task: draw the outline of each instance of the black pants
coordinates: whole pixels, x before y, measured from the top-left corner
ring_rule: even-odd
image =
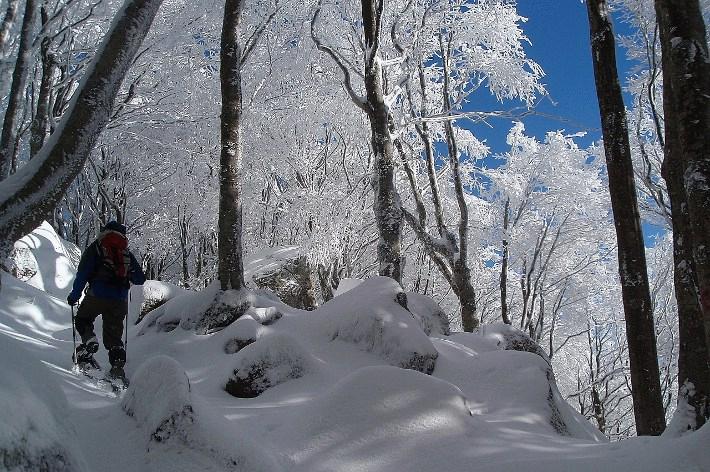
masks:
[[[127,313],[128,307],[127,300],[109,299],[96,297],[87,293],[78,309],[75,319],[76,328],[81,337],[82,342],[86,343],[90,338],[95,337],[94,328],[94,321],[101,314],[103,318],[103,345],[108,351],[113,347],[122,347],[123,323]]]

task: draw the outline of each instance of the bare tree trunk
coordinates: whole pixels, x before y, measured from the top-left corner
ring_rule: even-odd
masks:
[[[240,24],[243,7],[243,0],[226,0],[221,43],[221,69],[220,73],[222,100],[221,125],[220,189],[219,212],[218,271],[222,290],[240,290],[244,285],[242,241],[242,215],[241,192],[242,165],[241,130],[242,102],[241,79],[242,46],[240,42]]]
[[[47,135],[49,122],[51,91],[53,83],[53,74],[55,65],[54,58],[49,50],[51,40],[46,35],[41,42],[42,73],[35,115],[31,125],[30,152],[30,159],[32,159],[40,150]],[[41,10],[42,24],[44,25],[48,21],[46,9],[42,6]]]
[[[620,276],[626,324],[636,429],[639,435],[660,435],[666,427],[662,402],[654,324],[645,257],[645,251],[639,216],[624,105],[616,67],[615,44],[608,8],[605,0],[587,1],[595,79],[600,112],[609,180],[609,186],[617,238]]]
[[[371,127],[371,138],[373,151],[375,155],[375,175],[374,182],[375,192],[374,211],[379,234],[378,248],[379,274],[393,278],[401,284],[402,277],[401,238],[402,215],[400,201],[394,181],[394,152],[392,140],[390,136],[389,115],[384,99],[383,73],[379,58],[378,47],[378,36],[382,21],[382,9],[383,3],[372,0],[361,0],[363,23],[365,34],[365,86],[367,97],[367,110]]]
[[[710,59],[706,39],[706,32],[698,0],[656,0],[655,5],[660,31],[663,67],[665,132],[663,175],[666,180],[673,214],[675,289],[679,312],[679,398],[684,397],[695,412],[695,424],[690,428],[697,429],[710,419],[710,154]]]
[[[27,0],[23,21],[17,58],[12,77],[12,84],[9,94],[7,107],[0,136],[0,181],[10,174],[12,158],[18,130],[20,109],[24,96],[25,88],[28,74],[31,68],[32,54],[33,32],[39,10],[39,0]]]
[[[112,28],[88,70],[82,86],[77,92],[78,96],[57,129],[58,136],[47,144],[31,163],[0,183],[0,258],[5,258],[14,241],[27,234],[39,225],[48,212],[58,204],[66,190],[82,169],[100,133],[108,121],[113,103],[125,75],[131,64],[133,58],[148,31],[162,0],[127,0]]]
[[[508,197],[506,201],[504,209],[503,235],[502,242],[502,258],[500,280],[500,288],[501,310],[502,319],[504,323],[511,325],[512,321],[509,316],[507,302],[507,277],[508,273],[509,245],[508,238],[509,216],[509,211],[510,201]]]
[[[9,0],[8,3],[5,16],[0,27],[0,60],[7,56],[7,46],[10,32],[15,21],[20,2],[19,0]]]

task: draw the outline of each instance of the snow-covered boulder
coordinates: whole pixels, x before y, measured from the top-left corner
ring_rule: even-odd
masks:
[[[441,356],[433,375],[457,385],[467,397],[474,415],[479,415],[508,429],[538,433],[542,431],[585,440],[604,441],[604,436],[561,397],[556,384],[552,369],[546,360],[539,356],[528,352],[493,350],[479,352],[447,339],[436,339],[436,344]]]
[[[226,385],[226,391],[235,397],[244,398],[252,398],[259,395],[269,388],[293,379],[299,378],[312,371],[314,364],[312,357],[294,338],[284,334],[279,334],[263,338],[239,351],[236,355],[236,364],[232,375]]]
[[[441,462],[443,457],[454,456],[461,437],[467,436],[472,419],[465,397],[457,387],[445,381],[415,371],[386,366],[373,366],[359,369],[342,379],[296,413],[289,424],[276,431],[277,439],[286,438],[298,460],[298,471],[315,470],[392,470],[440,470],[446,461]],[[414,468],[402,464],[421,461],[432,454],[438,463]]]
[[[17,472],[53,471],[62,472],[76,472],[86,470],[79,451],[75,446],[76,434],[72,427],[66,423],[66,412],[68,408],[64,394],[47,367],[37,360],[16,341],[3,337],[0,343],[0,370],[2,377],[0,384],[0,470]]]
[[[144,362],[134,375],[131,383],[121,402],[122,409],[130,416],[135,419],[149,441],[162,442],[174,437],[185,441],[189,441],[189,431],[194,421],[194,414],[191,397],[190,384],[185,372],[177,361],[165,355],[159,355]]]
[[[142,287],[142,294],[143,298],[135,325],[139,323],[147,313],[163,305],[170,300],[184,293],[186,290],[173,284],[165,282],[152,280],[147,280]]]
[[[45,221],[32,232],[15,243],[10,255],[3,263],[10,273],[21,280],[60,299],[65,299],[71,289],[71,285],[75,276],[77,264],[81,253],[76,246],[60,238],[50,224]]]
[[[261,325],[253,318],[244,316],[236,321],[229,329],[229,334],[230,338],[225,345],[224,348],[225,353],[229,354],[233,354],[237,352],[256,341],[258,337]]]
[[[538,355],[544,359],[550,365],[550,361],[548,356],[539,344],[532,339],[529,335],[510,325],[503,323],[493,323],[480,326],[477,333],[485,339],[495,342],[500,349],[528,352]]]
[[[312,272],[304,256],[282,261],[282,264],[270,270],[262,269],[252,275],[252,280],[260,289],[267,289],[275,293],[282,302],[292,307],[307,310],[312,310],[317,306],[312,279]]]
[[[417,293],[407,292],[407,306],[410,312],[412,313],[422,329],[428,335],[450,335],[450,322],[448,317],[438,304],[431,298]]]
[[[367,280],[323,305],[318,313],[327,313],[324,323],[331,339],[352,343],[365,351],[373,353],[394,366],[430,373],[433,371],[438,354],[434,346],[413,314],[402,306],[398,300],[398,295],[403,294],[401,287],[393,279],[386,277],[376,277]]]

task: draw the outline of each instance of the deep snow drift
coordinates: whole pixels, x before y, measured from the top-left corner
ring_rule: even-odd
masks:
[[[385,277],[347,284],[335,299],[312,312],[290,308],[261,290],[233,302],[250,304],[244,315],[224,329],[204,336],[195,333],[200,317],[217,293],[215,285],[195,294],[157,283],[147,287],[146,298],[168,300],[129,328],[127,372],[132,386],[119,398],[71,370],[72,331],[70,310],[64,301],[73,273],[73,250],[43,225],[25,241],[25,259],[34,259],[38,270],[24,282],[2,272],[0,303],[0,470],[151,471],[225,470],[254,471],[541,471],[710,471],[710,427],[683,437],[641,438],[610,444],[559,396],[548,361],[533,352],[505,350],[520,342],[508,326],[491,325],[474,334],[446,333],[435,303],[423,297],[409,296],[405,308],[398,286]],[[138,286],[133,292],[131,320],[136,320],[144,294]],[[101,365],[109,365],[102,349],[97,357]]]

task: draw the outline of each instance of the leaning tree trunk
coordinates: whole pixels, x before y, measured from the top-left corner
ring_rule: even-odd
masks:
[[[148,31],[162,0],[128,0],[88,69],[75,101],[65,115],[52,138],[35,158],[16,173],[0,183],[0,260],[7,256],[14,241],[32,231],[58,203],[71,183],[81,171],[99,135],[109,120],[114,99],[138,49]]]
[[[655,5],[659,25],[663,60],[665,136],[663,172],[668,188],[673,215],[675,288],[679,311],[679,398],[684,398],[693,409],[695,424],[688,425],[695,430],[710,420],[710,153],[710,64],[705,29],[698,1],[656,0]]]
[[[644,244],[637,202],[625,111],[616,65],[615,44],[609,12],[605,0],[587,1],[595,80],[600,111],[612,206],[617,238],[619,266],[629,352],[634,411],[638,435],[659,435],[665,428],[665,420],[662,402],[654,324],[647,273]]]
[[[221,43],[221,67],[220,74],[222,99],[221,126],[220,185],[218,233],[218,273],[222,290],[240,290],[244,285],[242,242],[242,208],[241,197],[242,152],[241,133],[242,100],[241,81],[242,47],[239,39],[241,15],[243,8],[243,0],[226,0]]]
[[[401,243],[402,212],[394,178],[394,151],[389,129],[389,113],[384,100],[383,71],[378,55],[378,35],[382,20],[381,2],[370,0],[361,0],[362,12],[365,34],[365,87],[367,96],[368,114],[371,127],[372,146],[375,157],[375,176],[374,180],[375,194],[374,209],[377,227],[379,232],[378,248],[379,274],[393,278],[401,284],[402,276]]]
[[[32,55],[33,32],[39,10],[39,0],[27,0],[24,15],[20,38],[18,54],[13,73],[11,87],[8,98],[8,103],[0,136],[0,180],[6,178],[10,173],[19,124],[20,110],[24,95],[27,78],[31,67]]]

